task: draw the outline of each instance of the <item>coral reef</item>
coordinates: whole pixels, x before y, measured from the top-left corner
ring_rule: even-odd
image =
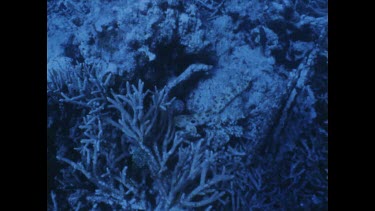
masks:
[[[328,210],[328,81],[327,0],[298,1],[292,0],[263,1],[221,0],[96,0],[90,1],[68,0],[47,0],[47,118],[48,210]]]

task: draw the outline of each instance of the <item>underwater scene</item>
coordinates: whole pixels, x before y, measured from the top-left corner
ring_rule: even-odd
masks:
[[[47,207],[48,211],[73,210],[140,210],[175,211],[179,210],[260,211],[321,211],[328,210],[328,0],[47,0]]]

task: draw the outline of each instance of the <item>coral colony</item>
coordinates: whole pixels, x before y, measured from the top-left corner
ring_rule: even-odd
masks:
[[[328,210],[328,81],[327,0],[91,0],[47,0],[47,52],[47,118],[48,210],[249,210],[253,211],[274,210]]]

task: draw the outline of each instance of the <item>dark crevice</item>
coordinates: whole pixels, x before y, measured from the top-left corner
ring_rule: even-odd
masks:
[[[185,46],[181,45],[179,40],[175,38],[175,40],[167,45],[163,44],[159,44],[152,52],[157,56],[153,61],[149,62],[145,62],[146,64],[141,67],[137,73],[137,78],[142,79],[145,83],[145,87],[149,89],[154,89],[154,86],[161,88],[166,85],[171,78],[177,77],[187,69],[191,64],[200,63],[211,65],[217,64],[215,58],[212,53],[213,52],[205,51],[194,54],[187,54],[185,50]],[[197,81],[198,77],[204,76],[200,74],[195,74],[190,81]],[[190,87],[193,84],[189,84],[189,89]]]

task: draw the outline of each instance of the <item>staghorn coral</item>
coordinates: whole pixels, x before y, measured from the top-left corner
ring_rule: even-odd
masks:
[[[79,159],[74,159],[68,154],[58,153],[57,160],[66,163],[75,171],[69,173],[69,167],[66,171],[74,177],[81,177],[80,181],[92,187],[92,192],[82,191],[79,196],[80,200],[68,199],[72,208],[77,208],[105,206],[115,209],[145,209],[167,210],[201,207],[211,204],[226,193],[215,189],[216,185],[232,178],[223,169],[219,169],[215,164],[216,152],[209,150],[209,140],[203,139],[196,141],[189,141],[185,139],[183,134],[175,131],[172,115],[169,108],[173,100],[168,100],[168,94],[167,89],[148,91],[144,91],[144,83],[139,81],[137,87],[126,82],[126,94],[116,94],[114,90],[110,89],[95,76],[94,71],[90,69],[91,74],[84,74],[87,78],[76,81],[77,90],[71,89],[67,94],[61,93],[61,102],[89,109],[78,127],[82,138],[76,143],[75,150]],[[73,178],[63,182],[76,183]],[[90,91],[91,95],[82,96],[82,93]],[[105,112],[105,108],[118,112]],[[131,166],[132,174],[128,173],[128,166]],[[86,86],[81,86],[82,82],[87,82]],[[146,182],[154,185],[146,186]],[[79,96],[66,96],[70,94]],[[128,164],[130,159],[132,163]]]

